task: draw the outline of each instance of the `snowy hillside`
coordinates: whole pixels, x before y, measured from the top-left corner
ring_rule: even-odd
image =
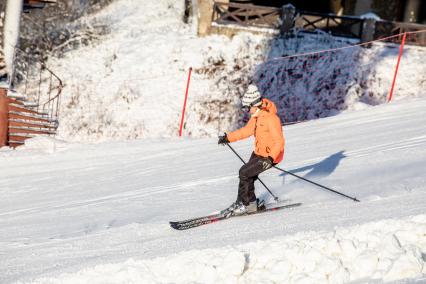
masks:
[[[223,128],[229,128],[238,117],[233,106],[228,104],[234,100],[227,97],[223,98],[222,91],[214,86],[214,80],[206,78],[204,74],[217,57],[217,53],[226,50],[226,62],[221,62],[233,69],[231,61],[246,58],[244,69],[252,68],[256,58],[263,54],[259,45],[264,39],[258,36],[243,35],[231,40],[222,36],[211,36],[208,40],[197,38],[194,26],[182,23],[183,1],[148,1],[143,5],[127,0],[121,0],[114,3],[92,17],[84,20],[100,25],[110,25],[111,34],[99,43],[67,53],[63,58],[51,58],[50,65],[67,84],[63,93],[62,115],[59,133],[62,138],[75,141],[98,141],[114,139],[150,137],[164,137],[177,136],[188,71],[190,67],[195,68],[190,88],[190,99],[187,124],[192,125],[189,131],[198,136],[212,132],[206,125],[198,115],[216,115],[216,112],[206,111],[211,105],[207,100],[225,101],[227,113],[223,117]],[[213,128],[216,134],[217,122]],[[239,98],[235,97],[235,105]],[[192,103],[201,100],[198,104]]]
[[[132,0],[117,0],[98,13],[79,19],[83,26],[101,26],[110,32],[87,46],[70,51],[59,57],[50,57],[49,65],[65,82],[62,98],[59,137],[71,141],[98,141],[143,138],[176,137],[189,68],[194,70],[190,86],[185,131],[185,135],[195,137],[211,137],[237,127],[243,118],[239,108],[239,100],[252,76],[266,96],[278,103],[280,117],[287,122],[330,116],[345,110],[355,110],[383,103],[389,92],[399,46],[378,44],[369,49],[359,47],[321,54],[316,57],[305,56],[292,60],[279,58],[288,55],[340,47],[353,44],[347,40],[334,38],[324,33],[309,35],[299,33],[293,38],[279,39],[266,35],[239,34],[232,39],[216,35],[198,39],[193,24],[184,24],[182,18],[184,1],[165,0],[159,1],[154,0],[144,1],[144,6]],[[426,68],[424,60],[426,49],[407,47],[403,58],[395,92],[396,99],[411,96],[426,96]]]
[[[409,102],[402,101],[285,127],[286,155],[281,167],[360,199],[361,203],[356,203],[271,169],[260,176],[280,198],[303,202],[302,207],[253,216],[237,218],[185,231],[175,231],[169,227],[168,221],[200,216],[226,207],[235,200],[238,180],[237,175],[241,163],[228,148],[217,145],[216,139],[152,139],[94,144],[75,144],[40,138],[15,151],[0,149],[0,188],[2,197],[0,201],[0,283],[261,283],[376,283],[412,279],[414,283],[424,283],[426,275],[426,218],[424,206],[426,199],[426,134],[425,99],[414,99]],[[236,150],[247,159],[252,148],[252,141],[248,140],[234,144]],[[257,194],[269,200],[268,194],[257,184]]]

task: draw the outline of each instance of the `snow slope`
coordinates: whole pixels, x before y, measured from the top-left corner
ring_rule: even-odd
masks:
[[[215,139],[152,139],[92,144],[80,144],[40,138],[15,151],[0,149],[0,184],[0,283],[273,283],[378,283],[403,279],[421,282],[425,280],[426,220],[424,205],[426,201],[426,118],[423,113],[426,106],[426,99],[412,99],[285,127],[286,155],[281,167],[358,198],[362,202],[356,203],[273,170],[260,176],[278,196],[305,203],[300,207],[289,210],[233,219],[186,231],[174,231],[168,225],[168,221],[198,216],[224,208],[235,199],[240,161],[225,147],[218,146]],[[252,140],[235,143],[235,149],[247,159],[252,148]],[[257,183],[257,195],[268,198],[267,193]]]

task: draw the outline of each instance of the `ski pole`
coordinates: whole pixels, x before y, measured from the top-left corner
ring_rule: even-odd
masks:
[[[349,196],[322,185],[315,182],[314,182],[302,177],[290,172],[280,168],[276,166],[272,166],[275,168],[283,172],[291,175],[298,178],[313,184],[330,191],[345,197],[351,199],[356,202],[360,202],[359,200],[354,197]]]
[[[278,197],[275,196],[266,185],[260,178],[258,178],[259,182],[263,185],[272,196],[277,203],[278,201]],[[226,144],[234,153],[243,163],[243,164],[247,164],[246,163],[242,158],[233,148],[229,143],[226,143]]]

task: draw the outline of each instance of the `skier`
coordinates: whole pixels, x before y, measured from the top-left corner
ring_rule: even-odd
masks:
[[[284,154],[284,148],[285,140],[283,135],[281,122],[277,114],[277,110],[275,104],[271,101],[262,97],[256,85],[250,84],[242,99],[242,110],[250,113],[251,117],[245,126],[233,132],[219,136],[218,144],[225,145],[228,143],[244,139],[254,135],[255,139],[255,148],[248,162],[239,169],[239,183],[237,200],[227,209],[234,215],[239,215],[255,213],[258,209],[259,205],[255,193],[254,183],[259,174],[267,170],[282,161]]]

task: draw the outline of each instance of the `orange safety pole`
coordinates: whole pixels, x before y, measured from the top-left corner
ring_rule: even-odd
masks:
[[[406,38],[407,33],[405,32],[403,35],[403,37],[400,46],[398,58],[397,63],[395,70],[394,75],[390,92],[388,97],[388,101],[389,103],[392,99],[394,88],[397,76],[398,71],[401,58],[403,53],[403,49],[405,44]]]
[[[184,103],[182,111],[180,126],[179,135],[181,138],[182,134],[183,126],[185,110],[186,110],[186,106],[188,94],[189,87],[191,75],[192,69],[192,67],[190,67],[189,70],[187,82],[185,97]]]
[[[5,146],[8,144],[8,115],[9,101],[6,95],[6,89],[0,89],[0,147]]]

